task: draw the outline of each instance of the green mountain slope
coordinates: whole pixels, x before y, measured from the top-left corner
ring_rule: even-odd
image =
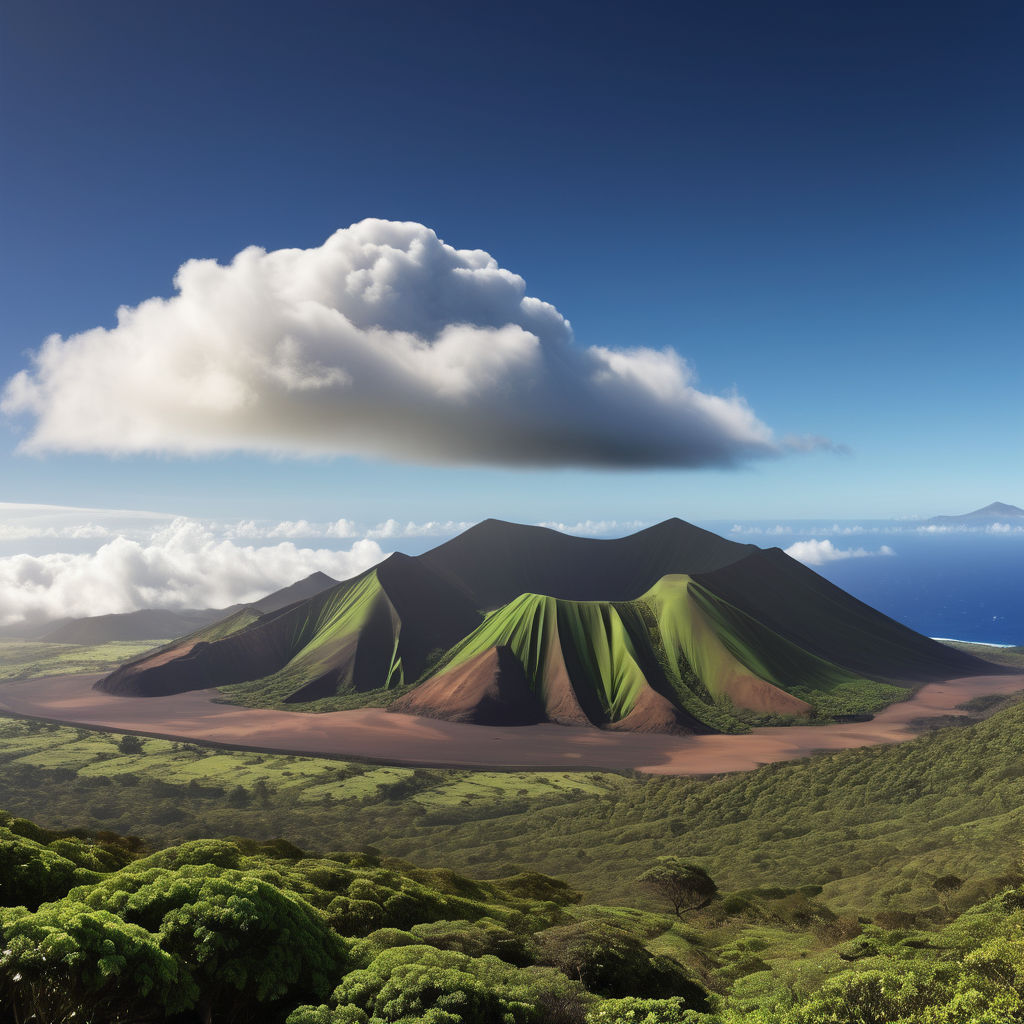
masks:
[[[779,718],[866,713],[905,696],[910,688],[925,681],[995,671],[985,662],[920,636],[843,592],[781,552],[737,544],[675,519],[613,542],[585,540],[549,530],[489,520],[415,559],[397,553],[362,575],[270,612],[266,607],[245,608],[117,671],[97,685],[106,692],[146,696],[219,686],[230,701],[316,710],[396,702],[395,710],[465,722],[520,725],[539,721],[655,732],[731,731]],[[323,586],[325,579],[309,578],[289,590]]]
[[[992,666],[966,653],[959,652],[919,634],[846,593],[777,548],[755,550],[729,565],[693,576],[710,593],[742,611],[805,650],[866,677],[917,682],[992,672]]]
[[[217,686],[247,685],[235,691],[237,699],[257,698],[259,702],[301,702],[334,695],[397,687],[421,674],[431,649],[448,646],[475,626],[480,617],[459,593],[406,556],[397,555],[362,575],[319,594],[259,618],[235,630],[242,612],[221,625],[224,635],[196,635],[170,649],[122,667],[99,684],[105,692],[149,696]],[[403,627],[404,615],[415,621],[408,629]]]
[[[505,698],[527,707],[520,694],[525,689],[540,702],[549,720],[568,725],[594,725],[643,731],[674,732],[732,731],[752,716],[796,716],[848,714],[875,709],[902,697],[907,691],[860,676],[799,647],[683,575],[671,575],[633,602],[576,602],[534,594],[522,595],[494,613],[449,652],[432,678],[394,704],[392,710],[462,721],[475,720],[467,711],[475,697],[492,701],[498,662],[489,652],[503,652],[519,665],[519,693],[506,687]]]

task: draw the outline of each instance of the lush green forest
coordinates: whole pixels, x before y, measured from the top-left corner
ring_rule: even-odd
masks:
[[[11,718],[0,721],[0,849],[0,1021],[263,1021],[296,1024],[484,1024],[532,1022],[607,1024],[872,1024],[1024,1021],[1024,881],[1019,864],[1024,827],[1023,704],[1000,698],[973,700],[955,719],[904,744],[845,751],[703,780],[589,772],[507,773],[417,769],[240,751]]]
[[[919,919],[890,911],[868,917],[836,915],[819,897],[816,885],[723,891],[701,867],[663,856],[634,881],[661,907],[656,911],[590,904],[563,881],[529,872],[478,882],[445,868],[421,868],[370,850],[309,854],[284,841],[202,839],[151,852],[143,841],[111,832],[54,832],[5,813],[0,816],[0,1014],[15,1022],[244,1021],[296,1024],[670,1024],[815,1024],[832,1021],[866,1024],[1024,1021],[1024,876],[1015,872],[998,881],[997,892],[957,914],[953,902],[964,889],[963,879],[949,873],[932,879],[937,905]]]

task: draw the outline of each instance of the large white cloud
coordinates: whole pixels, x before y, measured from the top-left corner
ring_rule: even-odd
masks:
[[[242,250],[229,265],[196,259],[183,264],[174,280],[178,294],[119,309],[117,327],[47,338],[26,369],[6,383],[2,410],[33,419],[21,449],[31,451],[204,453],[235,450],[297,454],[350,454],[404,461],[522,465],[723,465],[809,446],[800,440],[778,442],[740,396],[701,393],[688,364],[672,349],[589,347],[574,344],[569,323],[552,305],[526,295],[524,281],[481,250],[455,250],[421,224],[368,220],[336,232],[319,249]]]
[[[90,553],[54,553],[35,556],[24,554],[0,558],[0,625],[133,611],[144,608],[193,608],[224,607],[237,602],[252,601],[318,570],[339,579],[349,578],[386,557],[377,542],[363,538],[344,551],[299,548],[289,541],[267,546],[244,546],[216,537],[209,527],[194,520],[176,519],[144,543],[119,536]]]

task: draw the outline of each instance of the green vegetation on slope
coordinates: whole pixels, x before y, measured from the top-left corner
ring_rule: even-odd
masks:
[[[553,646],[557,645],[557,657],[565,661],[576,696],[585,710],[594,714],[599,721],[619,721],[631,711],[646,681],[633,636],[642,626],[630,604],[565,601],[534,594],[524,594],[489,616],[473,633],[456,645],[434,669],[435,674],[462,664],[497,645],[507,646],[521,663],[532,689],[543,700],[548,697],[551,683],[549,664]]]
[[[694,581],[690,579],[686,588],[689,598],[713,627],[715,635],[730,654],[755,675],[810,703],[819,715],[828,717],[868,713],[907,698],[913,690],[865,677],[810,653],[773,631]],[[701,673],[702,678],[714,678],[715,670],[710,668]],[[665,580],[652,593],[671,585],[671,580]]]
[[[113,641],[98,645],[81,645],[31,641],[0,639],[0,680],[17,680],[52,675],[97,673],[110,670],[125,662],[153,650],[160,640],[134,641]]]
[[[307,693],[309,700],[367,690],[364,679],[370,672],[376,685],[368,688],[390,690],[403,684],[403,667],[398,651],[400,622],[374,570],[353,582],[351,586],[334,588],[321,599],[306,603],[287,616],[283,643],[288,652],[296,652],[280,670],[265,677],[223,688],[224,700],[250,706],[282,706],[306,688],[316,690],[316,682],[334,671],[338,677],[320,691]],[[354,706],[365,706],[364,700]]]
[[[809,706],[815,717],[826,718],[868,713],[909,695],[909,689],[862,677],[807,652],[717,597],[685,575],[664,576],[649,592],[632,602],[571,601],[525,593],[489,615],[476,630],[450,650],[433,670],[434,674],[458,667],[497,645],[508,647],[522,665],[532,690],[543,700],[557,701],[560,696],[549,691],[561,681],[551,677],[564,665],[576,697],[590,719],[597,724],[622,721],[633,709],[640,694],[649,685],[699,722],[724,732],[744,731],[751,723],[764,724],[800,717]],[[760,680],[799,699],[790,701]]]

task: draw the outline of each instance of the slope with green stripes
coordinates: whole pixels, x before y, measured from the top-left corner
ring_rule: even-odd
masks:
[[[389,703],[400,694],[398,710],[460,721],[498,721],[507,706],[511,724],[525,724],[523,708],[540,706],[550,721],[645,731],[737,731],[754,724],[867,714],[907,695],[923,681],[996,671],[991,665],[922,637],[841,591],[781,552],[732,543],[674,519],[627,538],[603,542],[566,537],[549,530],[488,521],[421,557],[394,554],[372,570],[266,615],[250,607],[117,670],[97,685],[106,692],[143,696],[220,686],[223,699],[245,704],[317,711]],[[472,708],[487,705],[489,715],[474,717]]]

